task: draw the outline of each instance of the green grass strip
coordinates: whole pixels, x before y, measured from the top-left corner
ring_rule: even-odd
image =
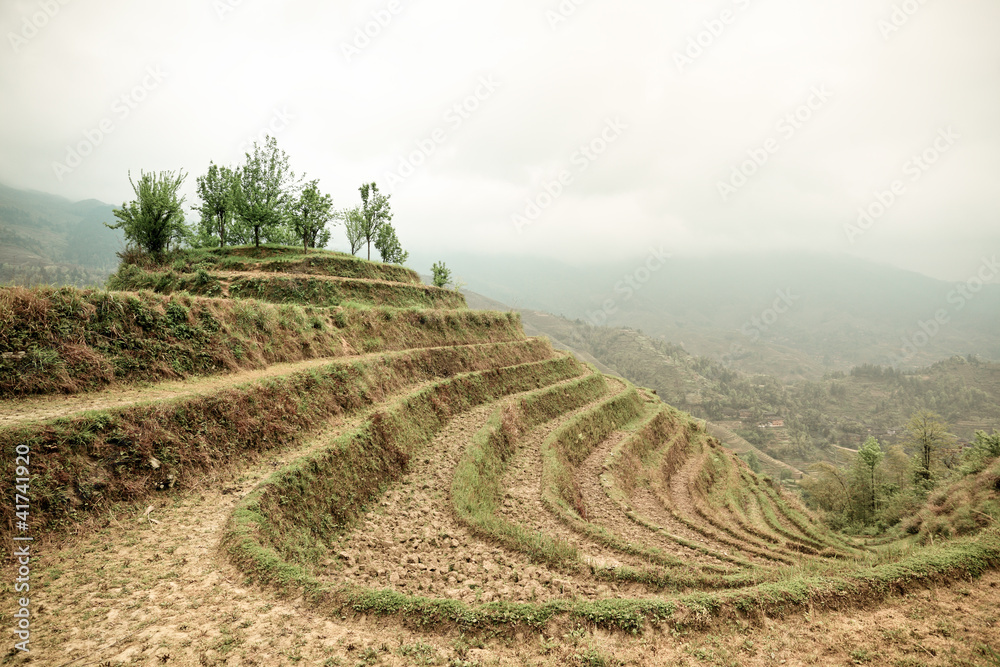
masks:
[[[511,404],[497,409],[486,424],[474,436],[455,469],[451,490],[452,504],[459,518],[476,533],[526,555],[535,562],[558,566],[578,559],[575,548],[568,544],[504,519],[498,513],[503,497],[502,479],[510,459],[515,453],[519,436],[545,422],[592,402],[607,392],[604,376],[595,373],[576,380],[530,393]]]

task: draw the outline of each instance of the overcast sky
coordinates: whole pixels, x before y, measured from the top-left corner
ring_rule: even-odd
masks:
[[[357,203],[359,183],[372,180],[391,193],[396,226],[404,248],[444,258],[455,252],[533,254],[583,264],[605,257],[644,256],[651,245],[680,255],[794,249],[850,253],[951,280],[967,279],[986,256],[1000,252],[1000,8],[996,0],[725,0],[714,2],[647,0],[508,0],[492,3],[446,0],[343,2],[248,0],[101,1],[3,0],[0,11],[4,42],[0,47],[0,182],[80,199],[95,198],[117,205],[132,195],[127,171],[185,169],[189,204],[194,204],[194,178],[214,162],[236,165],[252,140],[270,129],[298,171],[318,179],[340,208]]]

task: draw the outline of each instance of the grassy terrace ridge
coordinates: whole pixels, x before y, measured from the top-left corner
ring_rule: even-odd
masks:
[[[625,393],[607,400],[569,422],[550,436],[542,446],[544,467],[542,495],[545,503],[557,517],[576,531],[617,551],[642,557],[658,569],[635,570],[627,567],[612,568],[601,574],[611,580],[640,582],[658,588],[689,589],[739,588],[759,581],[772,580],[777,576],[775,572],[756,566],[742,558],[715,552],[700,545],[666,535],[671,541],[729,564],[739,566],[741,570],[713,565],[692,563],[658,549],[627,541],[618,534],[618,527],[594,523],[585,518],[587,510],[579,493],[577,467],[601,441],[609,437],[612,432],[621,430],[627,435],[612,451],[611,457],[627,443],[645,442],[641,448],[648,457],[656,461],[657,443],[665,442],[669,450],[674,438],[656,438],[657,426],[666,426],[674,433],[688,434],[700,428],[699,423],[684,415],[678,415],[666,423],[660,418],[667,410],[666,406],[650,405],[637,409],[635,397],[641,395],[629,384]],[[614,500],[613,484],[602,478],[601,487]],[[737,551],[744,545],[734,541]]]
[[[505,631],[521,628],[544,630],[553,619],[566,616],[610,629],[639,633],[651,623],[680,627],[702,626],[728,618],[755,618],[761,615],[779,616],[813,606],[836,608],[868,604],[895,593],[936,581],[974,577],[1000,565],[1000,532],[991,530],[930,549],[918,550],[889,563],[863,564],[826,574],[791,568],[786,578],[730,590],[682,594],[652,599],[559,600],[538,604],[498,602],[475,606],[454,600],[416,596],[385,589],[321,582],[312,572],[314,563],[327,553],[326,543],[351,526],[356,515],[404,472],[407,458],[418,453],[450,415],[471,405],[541,383],[554,383],[580,373],[566,366],[554,375],[552,361],[531,364],[536,373],[524,377],[527,366],[446,379],[369,418],[363,425],[343,435],[323,449],[280,470],[239,504],[231,519],[222,546],[230,558],[256,581],[271,585],[282,595],[294,597],[304,594],[309,602],[334,617],[350,610],[360,614],[392,615],[405,624],[424,628]],[[500,421],[491,420],[495,428],[510,411],[501,407]]]
[[[345,433],[314,454],[293,462],[275,474],[241,502],[232,519],[223,543],[226,551],[238,566],[258,580],[273,583],[273,576],[288,568],[304,566],[326,551],[322,544],[348,528],[359,512],[395,480],[404,474],[407,460],[427,444],[453,415],[507,395],[581,376],[585,369],[570,356],[560,356],[547,360],[464,374],[437,382],[397,401],[390,409],[373,415],[357,428]]]
[[[695,511],[704,521],[729,534],[737,540],[747,539],[743,531],[748,529],[751,536],[769,535],[743,521],[736,520],[743,514],[742,508],[750,505],[754,500],[743,495],[747,489],[755,490],[759,488],[757,479],[744,477],[745,470],[740,470],[726,451],[716,447],[706,447],[701,456],[702,465],[695,483],[696,493],[691,494]],[[754,493],[758,508],[763,512],[773,538],[779,542],[784,541],[784,549],[811,555],[819,555],[820,551],[828,548],[827,544],[786,529],[777,518],[774,506],[778,501],[762,493]],[[834,555],[832,547],[827,555]]]
[[[635,387],[627,382],[625,391],[604,401],[578,416],[551,435],[542,445],[542,494],[543,502],[555,509],[558,515],[579,519],[588,516],[573,469],[586,458],[597,444],[606,438],[614,431],[642,415],[643,401]]]
[[[664,452],[670,452],[678,437],[688,438],[688,430],[681,427],[683,416],[671,407],[663,405],[643,422],[626,438],[610,451],[603,464],[604,473],[599,478],[607,496],[620,507],[629,519],[691,550],[722,561],[749,568],[754,566],[745,559],[679,536],[669,532],[633,508],[632,497],[638,486],[649,486]],[[742,543],[743,551],[757,553],[754,549]]]
[[[122,503],[138,502],[175,486],[186,487],[211,470],[253,460],[264,452],[290,447],[332,417],[355,413],[406,387],[455,374],[550,359],[553,353],[546,341],[535,340],[410,350],[356,359],[333,360],[326,366],[281,377],[234,386],[206,396],[92,412],[66,419],[58,419],[20,427],[0,429],[0,446],[7,451],[18,445],[29,445],[32,455],[33,529],[41,532],[68,528],[83,518]],[[0,510],[0,535],[8,535],[13,522],[13,489],[1,493],[5,502]],[[11,456],[0,459],[0,474],[14,475],[15,461]]]
[[[520,436],[541,424],[589,403],[605,395],[608,389],[603,376],[592,372],[586,376],[532,392],[513,403],[507,403],[497,408],[486,425],[476,432],[455,470],[451,488],[452,503],[458,517],[477,534],[513,550],[520,551],[534,561],[559,566],[578,559],[575,547],[563,541],[554,539],[539,531],[531,531],[497,515],[503,496],[502,477],[510,458],[516,450]]]
[[[130,293],[60,288],[0,287],[0,398],[39,394],[90,391],[117,384],[174,379],[265,367],[274,363],[411,348],[524,339],[518,314],[480,311],[377,308],[320,308],[296,305],[276,305],[250,300],[196,297],[184,294],[165,296],[146,292]]]
[[[560,427],[542,443],[542,500],[552,513],[575,531],[616,551],[641,557],[659,569],[637,570],[625,567],[610,568],[600,575],[612,580],[641,582],[659,588],[707,587],[712,588],[746,584],[747,580],[726,567],[693,565],[659,549],[627,541],[619,536],[616,528],[591,522],[579,485],[578,468],[600,443],[617,430],[629,434],[643,430],[660,409],[645,392],[641,393],[629,383],[625,383],[624,391],[593,406]],[[735,559],[729,559],[736,564],[746,563]]]
[[[410,307],[444,309],[466,308],[464,296],[457,291],[428,286],[405,283],[392,283],[374,280],[313,275],[297,275],[198,271],[194,273],[180,273],[173,271],[147,271],[132,265],[125,265],[108,279],[108,288],[123,291],[148,290],[163,294],[182,292],[203,296],[224,296],[285,304],[296,304],[326,307],[349,305],[362,305],[406,308]]]
[[[625,401],[612,399],[601,400],[607,393],[602,375],[592,374],[581,379],[539,390],[498,408],[487,423],[473,437],[455,471],[451,493],[453,506],[459,518],[481,536],[527,556],[533,561],[571,570],[580,568],[583,564],[575,547],[564,540],[554,539],[543,533],[505,519],[498,512],[503,495],[502,480],[509,460],[523,435],[543,423],[574,409],[600,401],[576,418],[570,420],[550,437],[550,441],[578,441],[583,431],[594,427],[603,416],[615,423],[614,409],[622,402],[628,403],[627,387]],[[616,549],[643,556],[656,565],[674,566],[675,570],[617,567],[593,573],[600,577],[612,581],[644,583],[655,588],[709,588],[742,586],[765,577],[760,573],[733,576],[721,568],[691,568],[689,564],[656,551],[625,543],[610,532],[587,524],[577,517],[569,521],[574,528]],[[632,437],[642,432],[666,407],[650,406],[651,417],[638,423]],[[611,409],[611,415],[602,412]]]
[[[309,274],[413,284],[421,285],[420,277],[415,271],[401,266],[368,261],[351,255],[327,250],[314,249],[305,254],[300,249],[283,246],[263,245],[259,249],[251,246],[190,250],[168,259],[158,266],[160,270],[171,270],[181,273],[193,273],[199,270],[212,271],[273,272],[288,274]],[[158,265],[148,265],[147,269]]]

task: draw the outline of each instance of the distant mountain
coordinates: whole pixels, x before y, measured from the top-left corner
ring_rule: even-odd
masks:
[[[831,370],[845,370],[864,363],[891,364],[906,368],[917,368],[954,355],[975,354],[987,359],[1000,359],[1000,284],[981,285],[975,276],[981,267],[970,267],[970,285],[957,285],[871,262],[847,257],[785,255],[669,259],[658,266],[652,253],[645,260],[578,267],[545,260],[461,255],[448,258],[448,265],[474,291],[517,308],[551,312],[581,322],[636,328],[653,337],[684,345],[691,353],[721,359],[740,369],[790,379],[816,379]],[[984,276],[992,270],[988,263],[982,267]]]
[[[80,286],[101,285],[118,264],[116,253],[124,246],[121,233],[107,228],[104,223],[114,221],[113,206],[92,199],[76,202],[44,193],[16,189],[0,185],[0,283],[35,284],[72,284]]]

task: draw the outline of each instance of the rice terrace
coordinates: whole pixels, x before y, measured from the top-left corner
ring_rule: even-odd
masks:
[[[265,246],[177,252],[167,262],[124,262],[105,290],[0,287],[0,436],[3,448],[3,511],[5,664],[82,665],[1000,665],[1000,530],[987,511],[959,535],[934,533],[931,519],[883,537],[851,537],[825,526],[775,478],[756,474],[701,421],[664,403],[653,391],[599,371],[541,338],[526,338],[518,313],[472,310],[457,290],[423,285],[415,271],[332,252]],[[926,515],[947,518],[974,502],[997,503],[1000,464],[995,460],[975,475],[931,495]],[[30,630],[30,652],[13,649],[19,627]]]

